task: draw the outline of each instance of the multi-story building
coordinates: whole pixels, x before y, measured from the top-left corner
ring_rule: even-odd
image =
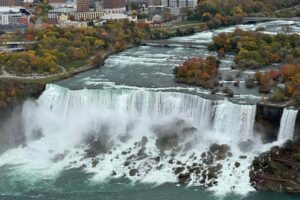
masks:
[[[59,26],[63,28],[73,27],[76,28],[86,28],[87,26],[87,22],[81,22],[66,20],[67,21],[63,21],[59,23]]]
[[[164,7],[168,7],[173,15],[179,15],[180,13],[180,9],[183,8],[193,8],[197,6],[198,4],[198,0],[162,0],[162,6]]]
[[[48,13],[48,19],[52,20],[61,21],[65,21],[66,19],[70,19],[78,21],[82,21],[93,20],[99,19],[105,15],[106,14],[102,11],[86,12],[60,12],[52,11]]]
[[[197,6],[198,0],[161,0],[162,2],[162,6],[173,8],[179,8],[188,7],[192,8]]]
[[[77,11],[80,12],[88,12],[89,10],[89,0],[77,0]]]
[[[0,3],[1,8],[2,7],[9,6],[16,6],[16,0],[1,0]]]
[[[10,7],[21,6],[19,7],[23,6],[27,6],[26,7],[32,4],[33,2],[33,0],[0,0],[0,7]]]
[[[104,8],[105,12],[110,13],[124,13],[126,10],[126,4],[125,0],[103,0],[103,10]]]
[[[20,9],[7,7],[2,7],[4,8],[0,9],[0,25],[21,26],[28,26],[30,17],[31,16],[27,15],[20,11]]]

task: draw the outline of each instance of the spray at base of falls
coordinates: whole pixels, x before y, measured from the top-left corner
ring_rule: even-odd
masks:
[[[179,182],[183,184],[196,185],[207,187],[221,195],[230,192],[235,192],[239,194],[246,194],[254,189],[250,186],[249,175],[249,167],[254,157],[260,153],[255,150],[266,151],[270,146],[261,144],[260,139],[255,137],[253,133],[253,127],[256,105],[237,105],[227,101],[221,101],[215,102],[192,95],[173,92],[153,92],[145,90],[125,90],[119,89],[85,90],[72,91],[59,86],[50,84],[46,90],[36,102],[26,102],[23,109],[25,133],[27,140],[27,146],[10,150],[0,156],[0,166],[11,165],[16,167],[10,173],[31,176],[30,182],[38,181],[42,176],[53,180],[63,169],[78,168],[95,174],[91,181],[105,181],[109,178],[125,176],[133,181],[160,184],[167,182]]]
[[[280,126],[280,129],[278,135],[278,139],[279,141],[283,141],[292,140],[294,137],[294,133],[295,125],[297,117],[299,111],[298,110],[288,109],[284,109],[284,111],[282,115]]]

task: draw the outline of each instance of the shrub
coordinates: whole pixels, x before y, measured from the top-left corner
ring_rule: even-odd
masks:
[[[265,73],[260,77],[259,82],[259,86],[260,84],[259,91],[261,93],[269,93],[271,90],[271,79],[269,75],[270,74]]]
[[[274,102],[281,102],[285,100],[285,91],[281,88],[277,87],[274,91],[274,92],[271,97],[270,100]]]
[[[253,88],[257,85],[256,84],[253,78],[250,78],[245,81],[245,86],[248,88]]]
[[[228,97],[233,97],[234,95],[234,93],[230,88],[226,87],[223,89],[223,91],[226,95],[227,94]]]

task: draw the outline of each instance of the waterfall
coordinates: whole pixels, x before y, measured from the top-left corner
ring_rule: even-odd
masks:
[[[120,89],[111,89],[93,90],[89,89],[77,90],[71,90],[53,84],[49,84],[44,92],[37,101],[39,109],[34,119],[30,118],[33,112],[32,108],[25,109],[25,119],[36,122],[40,129],[48,129],[50,121],[40,121],[40,112],[54,121],[52,127],[57,127],[57,123],[61,124],[61,128],[67,124],[82,123],[84,119],[89,124],[98,122],[105,114],[109,116],[113,112],[118,116],[114,121],[119,118],[126,118],[128,120],[135,118],[139,119],[146,118],[158,121],[171,117],[183,119],[191,124],[200,130],[205,130],[213,128],[219,134],[225,135],[234,139],[244,140],[252,138],[256,109],[256,105],[240,105],[232,103],[228,101],[219,101],[215,103],[213,101],[205,99],[195,95],[173,92],[155,92],[142,89],[138,90]],[[60,117],[58,123],[54,116]],[[32,130],[35,128],[30,126]]]
[[[252,189],[249,183],[248,169],[255,154],[247,151],[247,160],[238,158],[246,152],[241,149],[241,145],[253,146],[253,150],[260,142],[244,143],[249,140],[256,141],[252,134],[256,108],[256,105],[241,105],[232,103],[226,100],[216,101],[207,100],[196,95],[174,92],[165,92],[142,89],[115,89],[111,88],[72,90],[53,84],[49,84],[44,92],[36,102],[29,101],[24,104],[23,109],[24,128],[27,144],[24,148],[14,149],[3,154],[0,158],[0,166],[18,164],[20,174],[29,174],[38,170],[41,177],[48,176],[69,168],[86,166],[86,170],[95,175],[94,179],[104,181],[111,176],[112,172],[126,177],[134,181],[148,182],[160,184],[167,182],[178,182],[178,175],[173,171],[180,165],[176,163],[184,163],[191,167],[196,162],[204,166],[195,174],[191,174],[191,184],[205,187],[215,185],[215,190],[229,192],[234,189],[245,193]],[[207,170],[215,169],[216,165],[220,171],[215,177],[207,178]],[[140,176],[133,176],[129,173],[131,169],[138,169]],[[238,159],[241,164],[237,169],[234,164]],[[228,151],[226,143],[230,149],[229,157],[224,151]],[[221,150],[210,150],[213,145]],[[95,157],[88,157],[86,152],[90,152]],[[179,162],[171,163],[171,159],[175,159]],[[234,173],[240,176],[230,176]],[[95,160],[99,161],[95,167]],[[123,164],[130,162],[130,166]],[[236,183],[242,179],[243,183]],[[96,156],[92,153],[96,151]]]
[[[114,89],[92,90],[88,89],[78,90],[70,90],[57,85],[49,84],[44,92],[38,100],[38,104],[43,107],[51,109],[54,112],[59,113],[59,116],[66,118],[72,113],[72,111],[80,109],[80,108],[89,110],[92,106],[94,112],[115,111],[122,113],[129,113],[137,115],[146,115],[153,118],[160,119],[167,116],[173,116],[185,118],[199,128],[207,127],[210,121],[212,110],[213,108],[212,101],[192,95],[174,92],[155,92],[144,90]]]
[[[231,136],[233,138],[239,138],[242,140],[251,139],[253,136],[253,127],[255,120],[256,110],[256,106],[254,105],[239,105],[226,101],[221,104],[217,106],[215,113],[214,124],[213,129],[220,133]]]
[[[297,117],[298,111],[299,110],[288,109],[284,109],[281,119],[280,128],[278,135],[278,140],[281,141],[292,140],[294,136],[294,130]]]

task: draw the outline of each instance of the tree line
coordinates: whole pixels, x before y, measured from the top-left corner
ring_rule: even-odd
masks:
[[[122,21],[109,21],[104,25],[100,27],[74,28],[61,28],[57,26],[45,26],[40,29],[35,29],[31,27],[23,33],[19,32],[11,33],[14,35],[11,37],[18,41],[22,40],[31,41],[36,41],[36,44],[32,45],[26,47],[26,51],[0,54],[0,65],[5,66],[6,71],[19,75],[36,73],[41,74],[52,74],[60,72],[62,68],[58,65],[63,65],[68,62],[76,61],[89,60],[92,56],[94,59],[90,61],[96,63],[101,59],[103,51],[119,51],[131,44],[136,44],[149,35],[148,30],[144,25],[136,24],[127,20]]]

